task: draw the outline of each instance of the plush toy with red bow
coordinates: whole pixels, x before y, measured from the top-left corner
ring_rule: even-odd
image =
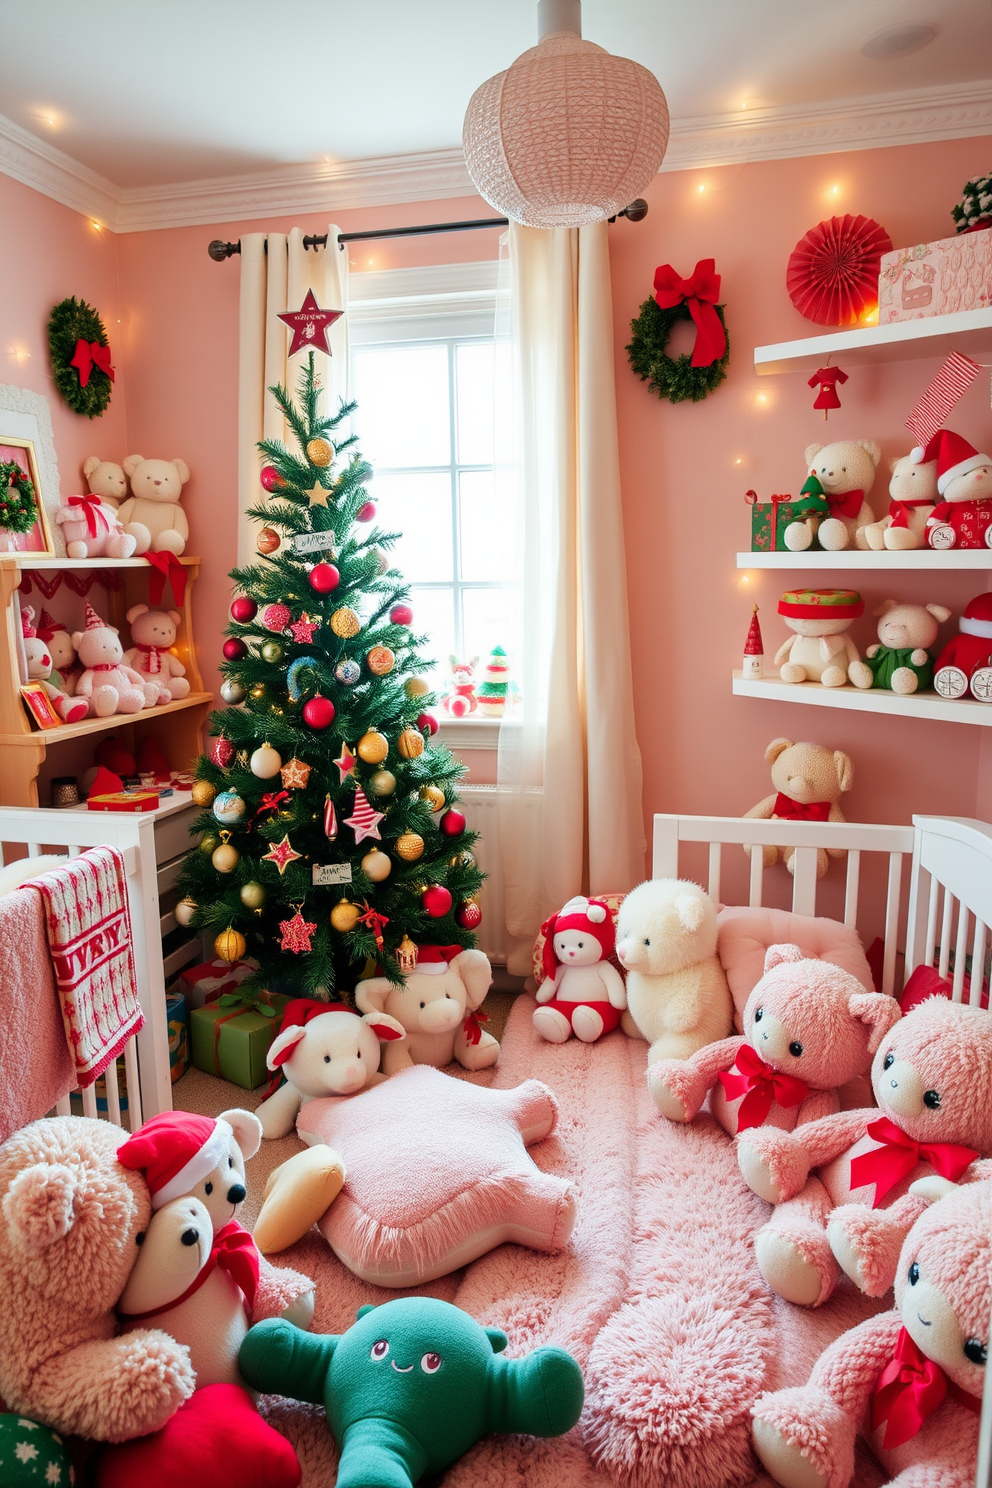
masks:
[[[190,684],[185,675],[185,666],[172,652],[181,618],[178,611],[152,608],[145,604],[138,604],[128,609],[126,617],[130,626],[133,646],[124,653],[124,662],[136,671],[145,681],[158,687],[160,692],[159,703],[166,703],[186,697],[190,691]]]
[[[580,896],[570,900],[559,913],[550,917],[542,926],[544,979],[536,994],[539,1005],[532,1018],[540,1037],[554,1043],[566,1042],[573,1034],[585,1043],[595,1042],[602,1034],[619,1027],[627,1002],[623,979],[608,958],[614,953],[616,936],[612,914],[605,902]]]
[[[491,966],[483,951],[452,946],[421,945],[415,948],[415,958],[405,971],[403,983],[395,984],[383,977],[360,980],[355,989],[356,1006],[363,1014],[387,1014],[403,1028],[406,1038],[385,1043],[382,1055],[383,1072],[388,1076],[413,1064],[429,1064],[440,1068],[455,1060],[467,1070],[481,1070],[496,1063],[500,1047],[498,1041],[481,1027],[487,1016],[479,1011],[492,982]]]
[[[899,1250],[922,1205],[908,1191],[914,1181],[934,1173],[957,1183],[976,1160],[992,1155],[992,1013],[937,996],[918,1005],[893,1025],[878,1045],[871,1071],[876,1108],[837,1112],[789,1133],[769,1127],[744,1132],[738,1139],[738,1159],[746,1181],[756,1194],[777,1206],[770,1222],[759,1232],[755,1244],[759,1268],[772,1289],[788,1301],[817,1307],[829,1298],[843,1269],[863,1291],[881,1297],[892,1283]]]
[[[54,521],[63,528],[67,557],[71,559],[84,559],[90,557],[127,558],[135,554],[136,538],[126,533],[115,510],[93,493],[73,495],[55,511]]]
[[[752,1409],[754,1450],[773,1479],[787,1488],[847,1488],[853,1479],[855,1442],[859,1429],[889,1476],[889,1488],[968,1488],[974,1484],[992,1294],[992,1182],[982,1181],[956,1187],[932,1177],[912,1184],[912,1197],[923,1211],[910,1230],[898,1258],[894,1309],[871,1318],[839,1337],[819,1358],[806,1385],[763,1395]]]
[[[822,549],[838,551],[854,546],[867,548],[864,529],[874,522],[874,516],[866,498],[873,485],[880,456],[879,446],[872,440],[838,441],[827,445],[811,444],[805,451],[807,478],[802,492],[820,498],[826,505],[826,515],[811,515],[786,527],[785,540],[787,548],[795,553],[811,547],[816,537]]]
[[[745,813],[745,819],[815,822],[841,822],[845,820],[838,805],[839,797],[853,786],[853,765],[848,755],[810,742],[795,743],[788,738],[778,738],[770,742],[765,751],[765,758],[771,766],[771,778],[776,790]],[[763,849],[764,867],[773,866],[781,858],[791,873],[794,867],[794,850],[767,845]],[[841,858],[845,855],[844,849],[818,849],[817,878],[822,877],[828,867],[828,857]],[[749,857],[751,848],[745,846],[744,851]]]

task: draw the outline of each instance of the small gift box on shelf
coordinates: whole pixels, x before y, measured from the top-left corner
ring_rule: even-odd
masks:
[[[248,960],[237,961],[232,964],[219,958],[185,969],[179,976],[188,1013],[217,1001],[220,996],[227,992],[234,991],[256,968],[256,963]]]
[[[157,789],[147,790],[126,791],[124,780],[105,767],[100,766],[94,779],[87,801],[87,809],[94,811],[119,811],[135,813],[154,811],[159,804],[159,793]]]
[[[790,523],[804,521],[810,514],[808,503],[802,496],[772,495],[769,503],[759,503],[756,491],[748,490],[744,498],[751,511],[751,538],[750,551],[756,552],[787,551],[784,534]],[[808,551],[820,551],[820,545],[815,536]]]
[[[266,1057],[280,1022],[281,1014],[290,1000],[287,996],[239,987],[222,995],[215,1001],[190,1013],[192,1060],[196,1068],[228,1080],[246,1089],[254,1089],[269,1078]]]
[[[992,229],[962,234],[896,250],[881,256],[879,275],[879,324],[893,323],[982,308],[992,304]]]
[[[185,1074],[189,1066],[189,1048],[187,1012],[184,996],[180,989],[166,994],[166,1003],[169,1039],[170,1068],[171,1080],[174,1085]]]

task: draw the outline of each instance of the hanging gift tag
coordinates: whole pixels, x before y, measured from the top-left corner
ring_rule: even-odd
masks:
[[[930,547],[937,550],[945,550],[954,547],[956,540],[956,534],[953,527],[947,524],[938,524],[930,528],[928,539]]]
[[[940,696],[946,699],[958,699],[966,695],[968,688],[968,678],[962,670],[955,666],[945,666],[936,672],[934,678],[934,688]]]
[[[350,864],[332,864],[330,865],[314,865],[312,869],[312,883],[314,887],[348,885],[352,883],[352,870]]]
[[[309,553],[333,549],[335,534],[331,529],[323,532],[300,533],[295,535],[292,540],[293,550],[299,553]]]
[[[972,673],[970,684],[970,691],[977,700],[984,703],[992,703],[992,666],[988,665],[978,668]]]

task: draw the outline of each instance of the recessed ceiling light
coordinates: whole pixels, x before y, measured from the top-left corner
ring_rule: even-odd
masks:
[[[923,49],[933,41],[937,34],[937,27],[928,23],[905,23],[885,27],[871,34],[862,44],[860,50],[862,55],[871,60],[893,60],[902,58]]]

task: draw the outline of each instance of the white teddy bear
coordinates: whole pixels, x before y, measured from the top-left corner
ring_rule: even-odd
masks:
[[[168,551],[180,556],[184,551],[189,534],[187,518],[180,504],[181,487],[190,479],[189,469],[182,459],[167,460],[147,459],[139,455],[130,455],[123,460],[123,467],[130,480],[132,495],[120,508],[119,517],[127,533],[136,539],[138,556],[150,551],[157,552]]]
[[[821,516],[811,515],[800,521],[790,523],[784,534],[785,547],[794,552],[806,551],[817,536],[822,549],[838,552],[854,544],[860,548],[868,547],[863,529],[875,521],[866,497],[873,484],[880,455],[879,445],[870,440],[853,441],[839,441],[826,445],[812,444],[804,451],[808,477],[802,491],[812,502],[817,499],[826,504],[829,514]]]
[[[778,602],[778,611],[794,634],[781,645],[774,658],[774,664],[779,667],[782,680],[792,685],[812,680],[826,687],[839,687],[849,681],[858,688],[865,689],[872,687],[872,673],[862,660],[848,633],[852,621],[864,613],[864,602],[857,590],[788,590]]]
[[[119,464],[102,460],[98,455],[85,458],[82,468],[82,472],[87,482],[90,493],[97,495],[101,501],[109,506],[116,512],[127,495],[127,479],[124,469]]]
[[[145,604],[138,604],[129,609],[126,616],[134,643],[124,654],[124,662],[139,674],[144,682],[158,689],[157,703],[166,703],[186,697],[190,691],[190,685],[185,676],[185,667],[171,652],[181,617],[178,611],[154,609]]]
[[[872,523],[863,530],[869,549],[876,550],[906,551],[921,548],[927,544],[927,524],[938,499],[936,459],[923,463],[909,454],[892,461],[889,488],[890,504],[888,514],[879,522]]]
[[[491,963],[482,951],[451,946],[419,946],[415,969],[407,972],[402,983],[397,986],[384,977],[360,980],[355,989],[355,1003],[362,1013],[387,1014],[396,1019],[406,1032],[406,1039],[387,1043],[383,1051],[383,1069],[386,1076],[414,1064],[429,1064],[441,1068],[455,1060],[465,1068],[474,1071],[494,1065],[501,1049],[497,1040],[482,1029],[476,1011],[485,999],[492,980]]]

